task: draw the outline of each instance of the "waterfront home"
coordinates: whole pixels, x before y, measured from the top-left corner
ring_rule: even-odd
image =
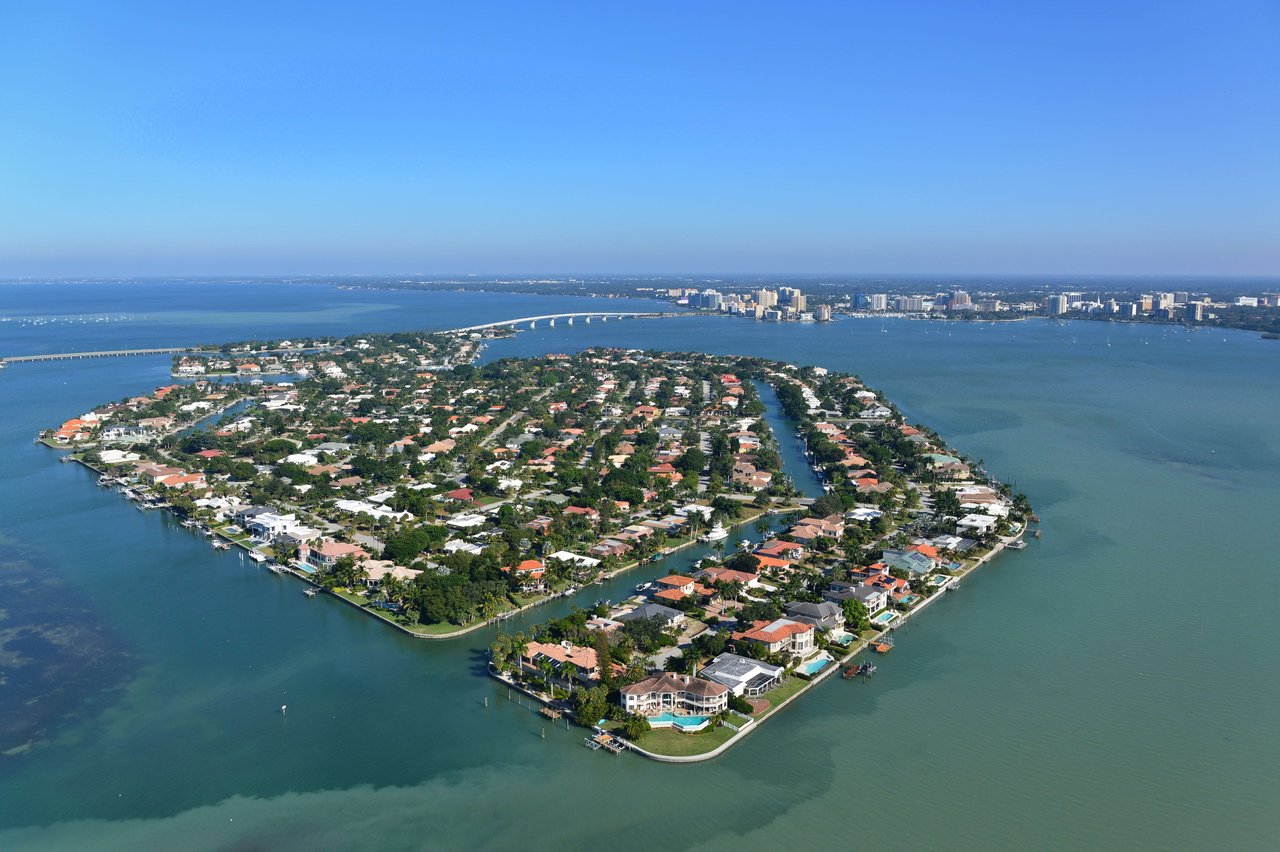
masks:
[[[680,575],[671,575],[656,580],[656,585],[663,590],[670,590],[677,591],[683,596],[692,594],[697,584],[693,578]]]
[[[157,484],[169,488],[177,488],[181,489],[194,488],[203,488],[206,484],[205,477],[203,473],[190,474],[186,472],[172,475],[159,480]]]
[[[99,451],[99,459],[103,464],[110,465],[116,465],[138,460],[141,457],[136,453],[121,450],[111,449]]]
[[[298,525],[296,514],[281,514],[269,511],[256,511],[242,522],[242,526],[256,538],[264,540],[271,540],[276,536],[290,531]],[[241,513],[237,513],[238,520]]]
[[[422,573],[422,571],[400,566],[389,560],[368,560],[362,563],[365,574],[362,580],[365,586],[371,590],[376,589],[389,577],[405,582],[410,582]]]
[[[299,557],[302,562],[320,572],[326,572],[331,570],[342,557],[351,557],[356,560],[368,559],[369,555],[364,549],[357,545],[325,539],[315,546],[304,545],[300,548]]]
[[[524,559],[513,568],[504,566],[503,571],[509,572],[513,572],[517,577],[535,579],[541,579],[545,572],[545,566],[539,559]]]
[[[896,568],[908,571],[911,575],[923,576],[936,569],[937,565],[935,559],[917,550],[883,550],[882,555],[882,561],[889,568]]]
[[[869,614],[874,614],[888,605],[889,595],[887,590],[876,586],[850,582],[836,581],[823,593],[823,597],[828,601],[839,604],[846,600],[857,600],[863,604]]]
[[[712,566],[697,573],[697,577],[709,583],[721,582],[728,583],[738,582],[744,586],[753,588],[759,586],[759,578],[757,574],[749,573],[719,566]]]
[[[624,542],[610,538],[602,540],[587,550],[592,556],[602,559],[609,556],[620,556],[630,551],[631,547]]]
[[[560,561],[570,563],[578,567],[589,569],[598,567],[601,560],[573,553],[569,551],[562,550],[550,554],[547,559]]]
[[[991,515],[974,513],[966,515],[955,524],[957,532],[964,532],[973,533],[979,536],[994,532],[998,523],[998,518]]]
[[[788,617],[801,622],[811,624],[818,630],[830,631],[841,629],[845,622],[845,618],[842,607],[832,602],[825,601],[820,603],[804,602],[792,602],[787,605],[785,611]]]
[[[807,542],[819,537],[838,539],[844,534],[844,524],[843,517],[837,513],[823,518],[809,518],[798,521],[787,533],[798,540]]]
[[[145,463],[136,466],[136,473],[145,482],[154,485],[171,476],[182,474],[186,472],[181,468],[150,463]]]
[[[556,674],[566,681],[577,681],[591,685],[599,681],[599,668],[597,652],[592,648],[578,646],[566,641],[558,644],[529,641],[521,658],[521,666],[524,671],[534,674],[542,674],[542,662],[549,661]]]
[[[779,540],[772,540],[764,543],[755,550],[755,554],[765,556],[794,561],[803,557],[805,549],[803,544]]]
[[[650,716],[676,711],[693,715],[711,716],[727,710],[729,689],[723,684],[687,675],[662,673],[621,688],[620,693],[620,704],[627,712]]]
[[[785,667],[773,665],[729,652],[724,652],[718,656],[700,672],[701,676],[727,687],[732,694],[744,697],[757,697],[779,685]]]
[[[611,635],[620,629],[623,625],[621,621],[598,616],[594,616],[586,622],[585,627],[587,630],[598,631]]]
[[[684,619],[684,614],[678,610],[656,603],[644,603],[625,613],[616,616],[615,621],[624,622],[635,620],[656,618],[661,620],[664,629],[677,629]]]
[[[788,618],[779,618],[772,621],[755,621],[749,629],[733,633],[732,637],[735,642],[748,642],[762,646],[767,652],[786,654],[803,657],[812,652],[815,646],[815,629],[813,625]]]

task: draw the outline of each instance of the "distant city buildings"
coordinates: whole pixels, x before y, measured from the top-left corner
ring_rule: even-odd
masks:
[[[1118,319],[1199,323],[1221,321],[1225,315],[1228,323],[1237,323],[1240,309],[1280,309],[1280,293],[1243,294],[1216,297],[1184,291],[1169,291],[1141,294],[1069,291],[1040,296],[1029,293],[1019,294],[1018,301],[1002,301],[1000,290],[972,293],[958,288],[921,293],[894,294],[857,292],[840,298],[829,287],[816,298],[821,303],[810,305],[814,298],[797,287],[787,285],[727,293],[715,288],[675,288],[651,291],[697,309],[771,322],[830,322],[837,311],[965,317],[979,315],[1103,317]],[[1228,313],[1212,313],[1215,308]]]

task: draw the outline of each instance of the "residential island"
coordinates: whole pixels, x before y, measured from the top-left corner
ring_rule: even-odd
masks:
[[[146,394],[99,406],[40,436],[144,509],[164,508],[220,549],[238,548],[276,573],[304,579],[308,595],[326,592],[391,626],[425,640],[457,637],[702,541],[709,556],[636,589],[622,602],[602,600],[518,634],[498,633],[491,646],[490,674],[543,705],[544,715],[589,727],[588,746],[676,761],[712,758],[812,685],[831,675],[870,676],[876,667],[851,659],[865,649],[888,651],[894,630],[1007,545],[1017,547],[1033,515],[1026,500],[953,451],[931,430],[909,424],[892,404],[852,376],[755,358],[604,349],[475,365],[484,338],[477,334],[395,334],[352,337],[264,358],[251,346],[175,357],[176,382]],[[784,472],[787,457],[810,468],[823,487],[806,498]]]

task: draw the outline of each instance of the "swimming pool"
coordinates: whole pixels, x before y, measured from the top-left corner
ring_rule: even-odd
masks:
[[[689,715],[679,716],[667,711],[658,715],[647,717],[650,725],[654,729],[673,727],[683,732],[703,730],[710,722],[710,717]]]
[[[885,611],[871,619],[871,623],[877,625],[886,626],[899,618],[898,613],[890,611]]]
[[[908,605],[912,605],[922,599],[921,596],[916,594],[908,594],[900,599],[903,604]]]
[[[807,675],[813,675],[823,670],[831,661],[828,657],[823,657],[818,659],[805,663],[800,667],[800,671]]]

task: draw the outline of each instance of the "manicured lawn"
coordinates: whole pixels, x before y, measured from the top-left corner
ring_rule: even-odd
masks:
[[[793,676],[785,683],[767,692],[761,697],[769,702],[769,710],[773,709],[808,685],[809,682]]]
[[[685,756],[703,754],[721,746],[737,733],[730,728],[723,726],[701,733],[686,734],[670,729],[653,730],[645,733],[638,741],[638,745],[648,751],[658,754],[673,756]]]

